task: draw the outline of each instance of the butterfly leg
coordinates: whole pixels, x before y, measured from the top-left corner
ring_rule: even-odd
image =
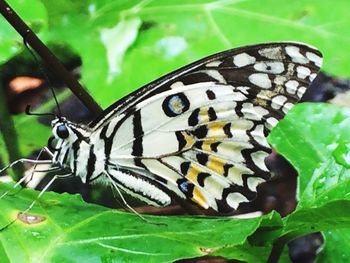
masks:
[[[45,146],[39,153],[37,158],[35,160],[29,159],[24,159],[24,158],[17,160],[0,170],[0,174],[8,169],[13,167],[14,166],[19,163],[35,163],[34,168],[32,173],[29,173],[21,178],[11,189],[5,192],[1,195],[0,194],[0,199],[1,199],[8,194],[9,194],[9,192],[16,188],[24,182],[30,182],[33,176],[36,171],[36,169],[35,169],[38,164],[52,164],[52,160],[39,160],[39,159],[43,152],[47,152],[52,158],[53,156],[53,155]]]
[[[34,205],[39,198],[40,200],[40,198],[47,190],[53,183],[56,179],[62,179],[67,178],[73,175],[72,173],[68,173],[70,174],[59,175],[55,175],[45,186],[40,192],[38,196],[36,198],[28,207],[24,212],[28,212]]]
[[[52,164],[52,160],[38,160],[22,158],[18,160],[17,160],[6,166],[4,168],[0,170],[0,174],[8,169],[13,167],[14,166],[19,163],[25,163],[42,164]]]
[[[34,160],[35,159],[30,159],[22,158],[17,160],[6,166],[2,169],[0,170],[0,174],[8,169],[13,167],[14,166],[19,163],[31,163],[35,164],[35,167],[38,164],[53,164],[52,159],[50,160],[39,160],[40,157],[43,152],[45,152],[49,154],[51,158],[52,156],[53,158],[53,154],[47,147],[43,147],[45,148],[42,148],[38,155],[38,157]]]
[[[52,184],[56,179],[60,179],[69,177],[74,174],[70,173],[69,174],[59,175],[55,175],[45,186],[40,192],[34,201],[22,212],[19,212],[23,214],[24,214],[28,212],[40,198],[47,190]],[[0,228],[0,232],[4,230],[10,226],[17,221],[18,217],[17,217],[9,223],[3,227]]]

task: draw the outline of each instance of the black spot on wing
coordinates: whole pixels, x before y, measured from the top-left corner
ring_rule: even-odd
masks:
[[[196,156],[197,159],[199,163],[200,164],[205,166],[207,164],[208,160],[208,158],[209,158],[207,154],[203,153],[198,153]]]
[[[244,117],[244,115],[242,111],[243,109],[243,104],[241,102],[237,102],[235,109],[235,112],[238,117]]]
[[[73,151],[74,162],[73,163],[74,165],[73,170],[73,174],[75,174],[77,170],[77,161],[80,148],[80,142],[81,141],[77,140],[73,143],[72,147]]]
[[[233,134],[232,136],[231,129],[231,123],[227,123],[224,127],[223,129],[225,134],[226,134],[228,138],[232,138]]]
[[[216,97],[215,93],[211,90],[207,90],[206,93],[209,100],[214,100]]]
[[[136,111],[134,114],[133,119],[133,130],[135,141],[134,139],[132,150],[132,155],[135,156],[142,156],[143,152],[143,148],[142,137],[144,133],[142,128],[141,115],[140,111]]]
[[[94,153],[94,145],[91,145],[89,153],[88,161],[87,165],[86,182],[90,182],[90,180],[95,170],[96,159],[96,155]]]
[[[219,150],[217,148],[221,142],[215,142],[211,144],[210,147],[212,151],[216,152]]]
[[[198,108],[194,110],[191,114],[188,120],[189,127],[190,126],[196,126],[199,122],[199,115],[200,109]]]
[[[211,107],[209,107],[208,111],[209,121],[213,121],[217,119],[217,116],[215,110]]]
[[[233,167],[233,165],[231,164],[225,164],[223,168],[224,168],[224,176],[227,177],[228,175],[229,169]]]
[[[196,141],[194,145],[194,147],[196,147],[198,149],[202,149],[203,143],[203,141]]]
[[[189,162],[184,162],[180,164],[181,173],[184,175],[186,175],[191,165],[191,163]]]
[[[176,131],[175,134],[177,138],[179,146],[178,150],[180,151],[185,147],[187,143],[185,138],[181,131]]]
[[[191,183],[185,178],[182,178],[177,180],[178,188],[185,194],[188,199],[189,197],[189,199],[193,197],[193,193],[194,185]]]
[[[208,173],[202,172],[198,174],[197,178],[198,184],[202,187],[204,187],[204,184],[205,178],[212,176]]]
[[[193,135],[198,138],[201,139],[206,137],[208,132],[208,127],[205,125],[199,127],[193,131],[192,132]]]

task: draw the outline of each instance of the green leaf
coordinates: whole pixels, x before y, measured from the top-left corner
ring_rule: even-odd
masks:
[[[30,212],[28,220],[34,223],[38,218],[41,222],[30,224],[23,222],[25,217],[9,226],[0,233],[0,246],[11,262],[58,262],[75,260],[74,262],[113,260],[125,262],[145,261],[150,262],[169,262],[179,259],[197,257],[207,255],[228,246],[233,247],[244,244],[247,237],[256,231],[263,218],[243,219],[199,217],[167,217],[145,216],[149,221],[166,224],[167,225],[157,225],[145,222],[136,215],[85,203],[76,195],[48,193],[41,197]],[[35,198],[38,192],[29,189],[25,189],[14,195],[8,195],[0,200],[0,208],[1,212],[0,223],[3,227],[17,217],[19,211],[24,211]],[[0,184],[0,191],[3,192],[9,189],[12,185]]]
[[[47,28],[47,14],[46,10],[41,1],[37,0],[24,1],[18,0],[7,0],[9,4],[15,12],[19,13],[24,21],[31,27],[33,31],[37,33],[42,32]],[[15,55],[24,48],[23,42],[21,38],[17,32],[13,29],[3,17],[0,17],[0,64],[4,63],[10,58]]]
[[[83,62],[83,81],[96,98],[103,106],[107,106],[115,100],[129,93],[144,84],[160,76],[185,64],[215,52],[243,45],[261,42],[291,40],[310,43],[320,48],[326,55],[325,69],[331,73],[348,74],[346,67],[349,59],[344,57],[343,53],[332,45],[336,41],[344,46],[348,46],[350,42],[342,33],[341,29],[347,30],[350,24],[347,19],[347,13],[342,10],[350,6],[347,1],[336,2],[340,9],[334,8],[334,4],[324,1],[310,3],[309,1],[288,2],[281,5],[278,0],[269,0],[259,4],[254,1],[195,1],[190,4],[186,1],[144,1],[112,2],[96,0],[72,5],[70,1],[62,1],[58,4],[54,4],[50,1],[44,1],[50,18],[48,41],[65,41],[81,54]],[[141,28],[135,27],[127,34],[121,34],[115,38],[115,45],[126,43],[132,43],[118,59],[124,58],[119,70],[120,74],[111,81],[106,81],[110,76],[109,52],[103,43],[102,32],[118,25],[126,24],[136,19],[142,22]],[[344,18],[341,23],[331,24],[334,20],[328,15],[323,15],[331,6],[338,20]],[[331,66],[327,66],[328,58],[332,58]],[[131,32],[135,41],[129,41]],[[114,96],[105,96],[106,92]]]
[[[121,70],[121,64],[123,60],[126,50],[132,45],[136,38],[138,33],[139,28],[141,24],[141,20],[138,18],[133,18],[128,20],[124,20],[120,22],[114,27],[110,29],[105,29],[101,30],[101,39],[107,51],[108,68],[108,75],[107,82],[111,81],[120,74]]]
[[[215,252],[214,255],[219,256],[223,256],[227,258],[230,258],[246,262],[267,262],[272,246],[271,244],[268,246],[254,246],[250,245],[247,241],[247,243],[233,247],[227,247]]]
[[[320,254],[317,261],[318,263],[335,262],[344,263],[349,261],[350,253],[349,241],[350,239],[350,229],[348,228],[346,229],[326,231],[324,232],[324,236],[326,240],[324,248]]]
[[[305,209],[298,209],[284,220],[285,224],[284,233],[296,232],[297,233],[306,234],[321,231],[331,230],[344,228],[350,226],[350,203],[348,200],[344,201],[333,201],[318,207],[316,207]]]
[[[254,233],[250,235],[245,243],[241,245],[229,246],[214,251],[212,255],[219,256],[230,259],[234,259],[246,262],[266,262],[270,254],[273,242],[276,238],[280,236],[283,229],[283,223],[280,216],[277,212],[273,212],[261,218],[261,222],[259,226]],[[281,257],[282,262],[289,256],[283,255],[283,261]]]
[[[285,226],[283,232],[289,240],[299,235],[319,231],[325,231],[326,245],[333,242],[334,237],[340,238],[342,243],[348,243],[348,235],[338,235],[340,229],[348,228],[350,224],[350,171],[348,161],[350,133],[350,109],[326,104],[305,103],[295,106],[270,134],[269,140],[276,150],[292,162],[299,172],[299,187],[298,191],[299,203],[295,212],[283,219]],[[340,253],[332,244],[328,250],[327,246],[323,254],[337,262],[342,260]]]
[[[256,246],[249,244],[249,241],[244,244],[233,247],[227,247],[222,249],[215,252],[214,255],[239,260],[245,262],[267,262],[271,251],[272,245],[267,243],[265,246]],[[286,262],[290,263],[291,261],[286,249],[279,259],[278,263],[282,263]]]
[[[318,200],[325,191],[330,191],[332,186],[338,187],[340,183],[346,183],[348,179],[349,170],[343,165],[345,160],[338,161],[341,155],[346,153],[339,149],[347,149],[347,146],[350,141],[350,110],[346,108],[320,103],[303,103],[295,106],[270,134],[269,141],[276,149],[280,153],[288,159],[296,168],[299,172],[299,188],[298,197],[301,207],[305,203],[311,205]],[[338,198],[343,196],[340,192]],[[328,200],[331,201],[333,197]]]

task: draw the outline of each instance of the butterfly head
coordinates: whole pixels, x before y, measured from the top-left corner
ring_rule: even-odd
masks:
[[[86,128],[88,127],[83,127],[76,124],[67,120],[66,118],[62,117],[56,117],[51,123],[53,136],[51,140],[55,140],[58,142],[56,145],[68,144],[72,144],[76,141],[84,141],[88,143],[90,134],[88,129]]]
[[[58,140],[69,140],[70,137],[74,134],[71,127],[71,123],[64,118],[62,117],[58,118],[56,118],[56,119],[52,121],[51,126],[52,126],[52,130],[54,137]]]
[[[48,142],[49,149],[53,151],[57,151],[64,146],[68,147],[76,141],[79,140],[83,140],[87,139],[85,137],[80,130],[82,130],[77,125],[67,120],[66,118],[62,117],[56,117],[51,123],[53,137],[50,138]]]

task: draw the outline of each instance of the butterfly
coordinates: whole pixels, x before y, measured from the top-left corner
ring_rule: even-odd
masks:
[[[301,43],[282,42],[280,43],[265,43],[237,48],[212,55],[177,70],[139,89],[111,105],[95,120],[86,126],[74,123],[60,116],[56,117],[52,122],[53,137],[49,142],[49,148],[52,153],[52,158],[49,162],[55,167],[69,169],[69,175],[79,176],[83,183],[100,183],[114,186],[154,206],[167,206],[176,198],[189,201],[205,209],[213,209],[220,212],[234,211],[242,203],[252,201],[256,196],[257,186],[271,178],[271,174],[264,161],[271,152],[271,148],[266,139],[271,130],[303,95],[311,82],[316,76],[322,62],[322,55],[317,49]]]

